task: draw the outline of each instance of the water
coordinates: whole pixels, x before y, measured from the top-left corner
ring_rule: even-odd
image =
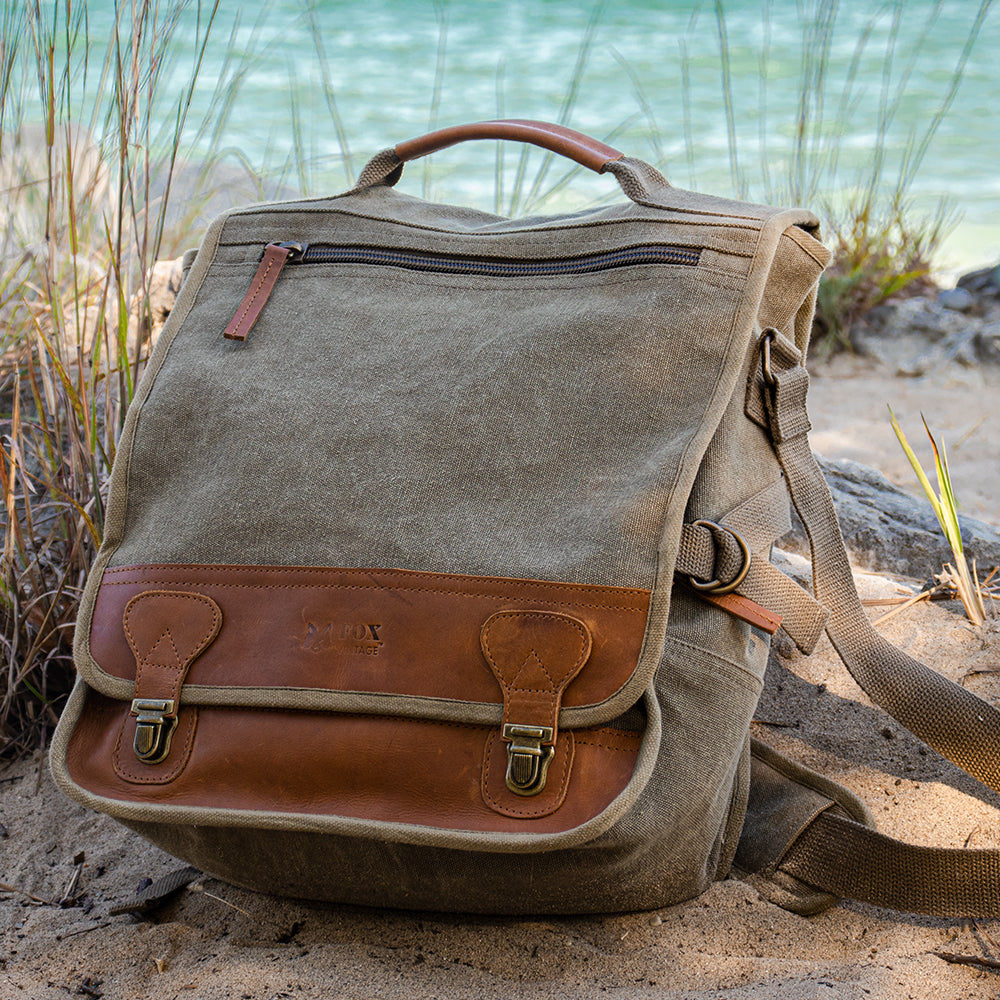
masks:
[[[501,116],[560,120],[657,164],[678,186],[769,201],[841,204],[871,172],[875,148],[885,149],[880,188],[891,191],[908,151],[918,147],[943,102],[980,7],[979,0],[912,0],[879,8],[869,0],[811,3],[723,0],[733,130],[727,122],[718,20],[713,3],[624,0],[595,6],[585,0],[331,0],[270,0],[259,15],[233,0],[223,1],[191,111],[191,123],[210,119],[222,105],[214,86],[241,77],[227,92],[233,101],[219,136],[202,136],[199,145],[226,149],[261,177],[319,194],[343,190],[371,153],[439,125]],[[914,214],[932,215],[944,198],[964,217],[937,262],[939,268],[979,266],[1000,258],[1000,76],[996,64],[1000,15],[989,9],[952,105],[934,135],[908,188]],[[479,143],[448,150],[407,168],[401,189],[431,197],[509,210],[520,150],[505,143],[499,198],[496,144]],[[823,86],[806,87],[815,154],[806,164],[796,163],[796,125],[807,67],[802,53],[820,51],[809,23],[835,10]],[[191,72],[196,9],[188,7],[174,36],[163,90],[173,98]],[[611,180],[579,174],[548,197],[543,208],[555,210],[615,194]],[[112,26],[114,0],[90,0],[89,36],[103,41]],[[539,189],[544,193],[564,171],[556,164]],[[340,137],[330,105],[331,95],[343,129]],[[515,210],[532,210],[531,200],[521,197]],[[532,158],[529,177],[544,161]]]

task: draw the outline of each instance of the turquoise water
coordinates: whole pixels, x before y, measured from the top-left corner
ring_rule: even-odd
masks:
[[[657,164],[676,185],[773,201],[840,202],[871,172],[875,146],[886,149],[882,188],[891,189],[906,155],[926,134],[943,100],[980,8],[980,2],[916,0],[882,6],[863,0],[835,3],[722,0],[733,127],[727,121],[719,20],[714,3],[622,1],[600,5],[569,0],[319,0],[272,0],[262,7],[223,0],[191,113],[191,124],[211,118],[222,106],[214,87],[237,77],[224,127],[214,142],[264,178],[321,193],[342,189],[373,152],[439,125],[500,116],[561,120]],[[942,267],[980,264],[1000,256],[1000,73],[997,66],[1000,12],[990,9],[969,55],[960,88],[921,160],[909,189],[915,211],[931,214],[945,197],[964,217],[940,261]],[[454,148],[407,168],[403,190],[492,209],[498,202],[496,145],[483,143]],[[822,52],[816,21],[833,15],[825,76],[806,89],[813,158],[797,163],[796,123],[810,67],[802,54]],[[191,72],[196,8],[189,6],[173,39],[164,92],[175,94]],[[547,197],[546,208],[561,208],[610,195],[611,180],[579,174]],[[114,10],[113,0],[90,0],[90,38],[106,38]],[[505,144],[500,209],[508,209],[518,166],[518,148]],[[563,171],[554,164],[538,190],[544,193]],[[530,211],[533,202],[521,196],[515,208]],[[529,176],[543,163],[534,156]]]

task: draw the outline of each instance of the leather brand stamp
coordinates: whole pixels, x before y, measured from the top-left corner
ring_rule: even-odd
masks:
[[[330,652],[342,655],[355,655],[378,656],[384,642],[381,631],[383,626],[379,623],[345,623],[340,625],[333,623],[318,624],[308,621],[304,638],[301,643],[301,647],[310,652]]]

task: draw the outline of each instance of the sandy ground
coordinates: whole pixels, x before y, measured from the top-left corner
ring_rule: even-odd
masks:
[[[917,339],[897,344],[883,363],[854,355],[839,355],[811,370],[810,407],[813,431],[810,437],[814,450],[831,459],[846,458],[878,469],[900,488],[921,497],[917,481],[891,427],[888,407],[892,407],[907,437],[933,479],[933,454],[920,417],[925,417],[939,445],[945,445],[955,489],[963,514],[1000,526],[1000,371],[994,366],[968,367],[952,362],[935,367],[919,378],[897,375],[926,350]]]
[[[163,1000],[186,998],[261,1000],[314,997],[460,998],[473,997],[786,998],[903,998],[947,1000],[1000,997],[1000,974],[988,964],[1000,960],[1000,921],[963,921],[906,916],[847,901],[811,919],[781,911],[739,880],[719,883],[697,900],[653,913],[535,920],[398,913],[266,898],[208,879],[183,892],[146,919],[109,915],[110,908],[133,896],[139,883],[182,866],[113,822],[67,801],[56,791],[40,758],[0,772],[0,999],[49,1000],[70,996]],[[869,802],[883,831],[912,840],[954,846],[1000,845],[1000,800],[940,760],[870,706],[826,646],[811,657],[773,658],[755,729],[779,748],[850,785]],[[892,365],[845,358],[817,370],[813,381],[814,445],[830,458],[848,457],[880,468],[904,488],[914,485],[885,417],[890,402],[915,440],[921,409],[949,443],[958,490],[969,514],[1000,524],[1000,460],[996,427],[1000,372],[947,367],[921,379],[898,379]],[[951,605],[921,605],[880,626],[890,639],[992,700],[1000,698],[1000,675],[977,672],[1000,667],[1000,630],[975,631]],[[884,592],[891,583],[864,581],[866,592]],[[987,961],[969,965],[946,959],[945,954]],[[68,890],[78,905],[58,906]]]

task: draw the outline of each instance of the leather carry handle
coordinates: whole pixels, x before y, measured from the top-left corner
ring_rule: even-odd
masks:
[[[464,141],[486,139],[519,141],[535,145],[564,156],[598,173],[613,173],[624,193],[634,202],[665,208],[670,185],[661,173],[645,162],[627,156],[612,146],[564,126],[532,120],[511,119],[487,121],[447,127],[400,143],[376,154],[364,167],[352,191],[357,192],[370,188],[382,186],[393,187],[400,179],[404,163]]]
[[[399,160],[406,162],[465,141],[486,139],[519,141],[536,145],[569,158],[598,173],[603,173],[608,164],[621,159],[624,153],[587,135],[562,126],[533,120],[510,119],[486,121],[448,127],[400,143],[393,148]]]

